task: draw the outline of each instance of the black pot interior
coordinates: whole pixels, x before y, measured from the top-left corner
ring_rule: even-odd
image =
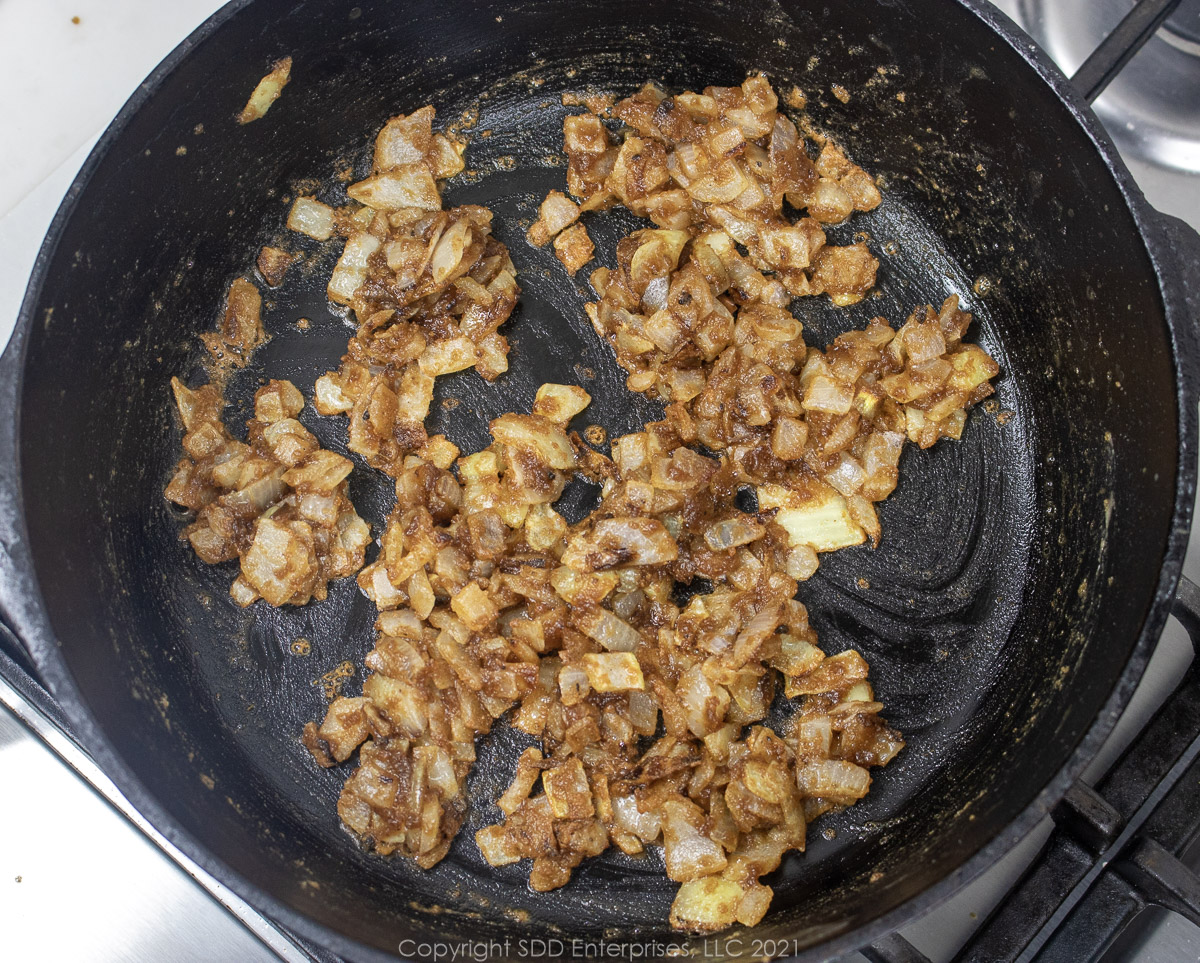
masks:
[[[290,197],[319,181],[321,198],[344,198],[336,173],[351,165],[362,174],[374,134],[388,117],[433,101],[444,124],[478,109],[464,179],[447,190],[447,203],[489,203],[521,273],[522,302],[509,326],[513,370],[491,387],[470,372],[439,382],[436,425],[466,449],[485,444],[487,419],[528,405],[542,381],[582,382],[596,398],[586,417],[620,435],[654,413],[632,396],[581,312],[590,292],[522,238],[544,192],[563,185],[560,93],[594,87],[628,94],[650,78],[675,88],[738,83],[753,69],[809,94],[811,115],[886,185],[884,205],[832,232],[838,241],[863,231],[882,262],[878,297],[841,311],[816,298],[794,304],[816,344],[881,313],[897,324],[916,306],[957,293],[978,318],[973,334],[1003,365],[995,405],[973,411],[962,443],[905,452],[899,489],[882,507],[884,544],[830,555],[800,592],[830,653],[854,645],[866,654],[888,717],[909,743],[860,805],[819,822],[808,847],[769,880],[777,896],[756,936],[808,947],[844,935],[918,895],[956,868],[1018,815],[1059,770],[1111,692],[1146,619],[1171,523],[1177,452],[1176,380],[1160,290],[1132,216],[1098,150],[1050,88],[980,18],[951,0],[855,4],[694,2],[296,2],[257,0],[205,36],[109,142],[42,272],[32,312],[19,432],[25,507],[37,572],[65,664],[105,740],[172,820],[255,890],[365,946],[395,952],[401,939],[497,938],[580,936],[675,941],[665,923],[673,889],[656,860],[609,855],[585,865],[566,888],[548,896],[527,889],[525,867],[487,868],[471,840],[509,776],[514,740],[503,724],[482,745],[472,818],[449,857],[431,872],[364,853],[339,826],[333,805],[345,772],[319,770],[296,739],[303,724],[324,714],[320,678],[346,661],[356,668],[343,691],[355,694],[372,637],[373,607],[347,579],[322,604],[284,611],[238,610],[226,595],[234,567],[206,568],[178,538],[181,521],[160,495],[179,452],[167,381],[176,372],[200,378],[198,333],[214,323],[227,285],[269,240],[307,255],[282,288],[267,295],[269,342],[230,388],[229,424],[241,425],[259,378],[289,377],[308,394],[317,375],[336,365],[351,331],[324,299],[324,279],[339,252],[283,231]],[[233,118],[273,59],[293,56],[292,82],[264,120],[242,127]],[[387,478],[362,467],[352,481],[355,500],[378,534],[392,498]],[[631,222],[609,213],[589,222],[604,261]],[[326,446],[344,451],[344,421],[303,415]],[[298,637],[312,642],[306,658],[291,653]],[[852,94],[844,105],[829,92],[836,82]]]

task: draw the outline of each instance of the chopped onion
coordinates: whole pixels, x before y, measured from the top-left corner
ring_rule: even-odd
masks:
[[[613,651],[608,653],[594,654],[590,653],[583,656],[584,667],[592,690],[599,692],[642,690],[645,685],[643,675],[637,659],[630,651]]]
[[[697,806],[681,799],[677,801],[669,801],[663,805],[662,833],[667,874],[673,880],[684,882],[702,877],[721,870],[726,864],[725,853],[719,845],[700,832],[701,816]]]
[[[866,769],[844,760],[825,760],[803,764],[797,768],[797,780],[799,787],[806,795],[825,799],[838,805],[849,805],[866,795],[871,783],[871,777]]]
[[[270,72],[261,79],[254,89],[246,105],[237,117],[238,124],[247,124],[263,117],[278,98],[289,81],[292,62],[292,58],[288,56],[275,62]]]
[[[376,211],[395,211],[407,208],[415,208],[432,211],[441,210],[441,198],[429,166],[423,162],[397,165],[349,186],[346,191],[350,197]]]
[[[590,679],[588,674],[582,667],[571,665],[565,665],[559,671],[558,682],[561,698],[564,705],[575,705],[582,701],[590,691]]]
[[[631,653],[635,651],[642,640],[640,632],[606,609],[595,608],[590,610],[575,613],[575,621],[583,632],[610,652],[618,652]]]
[[[368,260],[380,247],[380,240],[371,234],[359,233],[348,239],[338,262],[334,269],[327,287],[329,297],[337,303],[348,304],[365,279],[368,267]]]
[[[615,823],[625,831],[638,837],[642,842],[651,843],[657,840],[661,832],[662,813],[653,811],[642,812],[639,808],[635,796],[616,796],[611,801]]]
[[[751,543],[763,537],[765,529],[756,522],[743,516],[739,516],[717,522],[707,528],[704,534],[705,541],[712,550],[721,551]]]
[[[304,234],[320,241],[328,240],[333,234],[335,225],[334,212],[332,208],[310,197],[300,196],[294,201],[287,220],[287,227],[291,230]]]
[[[381,612],[361,705],[336,732],[338,753],[358,744],[360,762],[338,805],[344,822],[383,854],[397,849],[425,867],[443,858],[459,822],[475,740],[505,714],[548,752],[527,751],[500,802],[505,822],[476,836],[484,858],[498,865],[531,858],[530,885],[540,892],[564,885],[578,863],[614,844],[633,855],[661,837],[669,875],[683,883],[672,910],[673,925],[706,930],[761,921],[772,894],[759,880],[804,843],[807,819],[860,798],[870,784],[867,768],[894,758],[904,741],[884,724],[861,657],[852,651],[825,658],[795,586],[817,570],[818,553],[880,538],[876,504],[894,488],[905,437],[923,446],[962,433],[967,406],[989,392],[990,359],[961,345],[969,320],[953,303],[920,311],[897,333],[881,318],[819,350],[806,344],[791,298],[820,296],[848,305],[868,294],[879,266],[867,242],[831,246],[822,226],[879,203],[876,185],[831,142],[810,162],[810,135],[782,116],[769,81],[751,76],[743,85],[672,97],[652,84],[618,103],[584,100],[590,113],[565,118],[566,194],[551,192],[528,234],[574,273],[597,253],[580,219],[618,203],[655,225],[622,239],[593,277],[588,319],[625,369],[627,386],[666,406],[662,419],[602,450],[599,431],[570,432],[591,397],[581,387],[543,385],[529,414],[505,413],[491,422],[492,444],[471,455],[425,430],[436,376],[470,368],[490,380],[508,368],[508,345],[500,330],[519,294],[512,260],[490,233],[491,213],[470,204],[442,212],[437,178],[462,168],[461,148],[432,130],[432,107],[390,122],[377,143],[375,170],[349,191],[364,206],[329,212],[329,230],[349,236],[330,295],[351,307],[359,330],[339,368],[317,382],[316,410],[348,413],[350,450],[395,478],[396,503],[381,541],[380,560],[362,571],[359,584]],[[190,430],[185,446],[242,489],[275,476],[306,483],[266,511],[304,548],[304,529],[337,514],[335,530],[312,530],[313,546],[360,552],[371,533],[338,495],[315,484],[338,466],[316,452],[281,394],[263,429],[271,461],[209,426]],[[214,558],[233,550],[242,516],[210,512],[193,541]],[[598,486],[599,508],[573,525],[553,507],[573,477]],[[170,491],[205,508],[207,465],[177,469]],[[780,736],[765,726],[781,675],[796,715]],[[745,484],[759,493],[754,514],[741,512],[734,495]],[[325,765],[335,747],[315,735],[305,742]],[[615,138],[595,112],[609,108],[624,132]],[[211,402],[186,398],[191,421]]]

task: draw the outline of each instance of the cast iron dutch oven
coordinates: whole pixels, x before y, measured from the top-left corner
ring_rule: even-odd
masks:
[[[627,94],[651,78],[675,89],[739,83],[752,69],[809,93],[811,115],[884,183],[884,205],[832,232],[836,242],[863,232],[882,261],[877,297],[843,310],[806,298],[795,307],[817,345],[879,313],[899,324],[913,307],[957,293],[978,318],[972,334],[1002,365],[994,408],[974,410],[961,443],[905,452],[899,489],[882,507],[883,545],[830,554],[801,592],[827,651],[863,650],[890,720],[909,741],[860,805],[823,819],[808,848],[771,877],[774,905],[754,935],[810,960],[846,952],[915,917],[991,864],[1044,817],[1092,757],[1135,687],[1166,618],[1183,560],[1196,476],[1197,236],[1148,208],[1082,98],[1009,22],[976,0],[739,3],[732,0],[346,0],[232,2],[179,47],[133,96],[86,162],[45,240],[3,368],[2,619],[88,749],[148,820],[209,871],[264,912],[325,947],[355,960],[378,960],[425,941],[497,940],[590,938],[643,946],[680,940],[665,924],[674,888],[655,863],[611,854],[585,864],[562,891],[531,893],[522,867],[488,868],[471,841],[511,771],[512,738],[503,724],[481,743],[472,817],[449,856],[431,872],[365,852],[339,826],[334,805],[344,772],[319,770],[296,736],[325,710],[320,677],[372,647],[374,608],[346,579],[322,603],[284,611],[236,608],[227,596],[232,566],[205,567],[178,538],[182,521],[161,497],[180,445],[167,383],[174,373],[200,378],[198,333],[213,325],[227,287],[268,240],[309,252],[305,267],[266,299],[270,341],[231,386],[228,424],[242,424],[260,377],[291,378],[306,391],[342,354],[350,330],[324,299],[324,280],[338,252],[282,231],[290,196],[319,180],[324,199],[340,198],[342,169],[365,173],[372,137],[388,117],[433,102],[443,123],[479,110],[465,181],[447,188],[447,203],[489,203],[521,273],[522,302],[509,326],[513,370],[491,387],[469,372],[441,380],[436,425],[467,450],[485,443],[488,418],[527,407],[541,381],[583,382],[596,398],[586,417],[617,434],[639,427],[655,409],[625,392],[622,374],[583,318],[587,289],[523,240],[522,224],[548,189],[562,186],[560,92],[592,86]],[[233,120],[260,76],[282,55],[293,56],[292,82],[264,119],[241,127]],[[378,534],[391,501],[389,479],[360,467],[351,494]],[[304,413],[325,446],[344,451],[344,423]],[[632,224],[613,213],[591,222],[602,252]],[[312,642],[307,658],[291,654],[298,637]],[[569,499],[581,511],[591,493],[578,487]],[[846,104],[828,94],[833,83],[851,92]]]

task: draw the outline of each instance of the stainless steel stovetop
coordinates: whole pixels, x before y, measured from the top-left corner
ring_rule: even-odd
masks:
[[[137,816],[91,760],[6,684],[0,682],[0,892],[0,960],[85,960],[100,963],[313,960],[307,951],[193,864]],[[37,249],[61,198],[100,132],[136,85],[171,48],[220,5],[214,0],[78,0],[0,0],[0,89],[9,94],[0,105],[0,317],[0,345],[7,341]],[[1096,107],[1151,204],[1200,228],[1200,0],[1188,0],[1097,102]],[[904,937],[934,962],[950,960],[1036,856],[1051,832],[1050,820],[983,877],[903,932]],[[1132,0],[995,0],[996,4],[1031,33],[1069,74],[1132,5]],[[1129,708],[1085,779],[1098,778],[1135,736],[1192,660],[1192,645],[1173,619]],[[1147,911],[1105,962],[1170,963],[1200,959],[1200,929],[1172,913]],[[1192,536],[1184,573],[1200,582],[1200,537]]]

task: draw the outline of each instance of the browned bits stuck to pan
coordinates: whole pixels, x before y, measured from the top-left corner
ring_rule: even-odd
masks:
[[[311,684],[321,689],[326,701],[332,701],[337,698],[345,682],[354,676],[356,670],[352,662],[344,661],[333,669],[314,680]]]

